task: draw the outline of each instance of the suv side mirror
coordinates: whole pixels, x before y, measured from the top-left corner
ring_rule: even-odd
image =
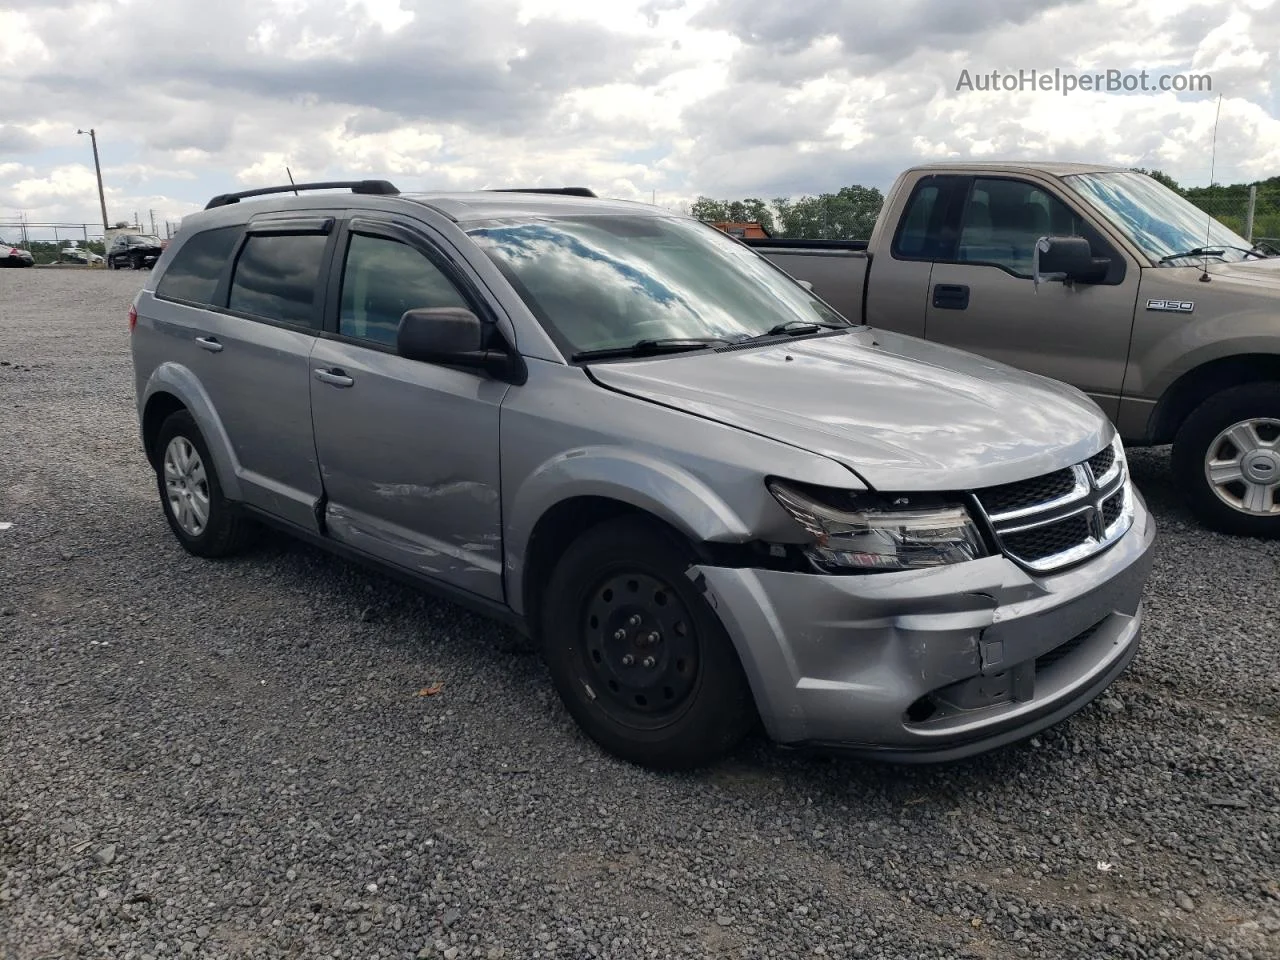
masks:
[[[527,373],[522,357],[504,350],[485,349],[483,324],[472,311],[462,308],[413,308],[403,314],[398,327],[396,345],[398,354],[408,359],[483,370],[491,376],[516,384],[525,383]]]
[[[1033,269],[1034,279],[1037,284],[1043,280],[1061,280],[1073,282],[1096,283],[1105,279],[1111,264],[1110,258],[1094,258],[1088,239],[1076,236],[1048,236],[1039,238],[1035,243]]]

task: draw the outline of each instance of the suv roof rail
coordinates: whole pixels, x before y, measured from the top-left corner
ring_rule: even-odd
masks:
[[[597,198],[598,195],[588,188],[584,187],[532,187],[530,188],[492,188],[487,192],[501,192],[547,194],[553,194],[591,198]]]
[[[353,194],[380,195],[397,195],[401,192],[391,183],[385,180],[361,180],[359,181],[333,181],[301,183],[254,189],[217,195],[206,204],[205,210],[236,203],[245,198],[302,191],[349,188]]]

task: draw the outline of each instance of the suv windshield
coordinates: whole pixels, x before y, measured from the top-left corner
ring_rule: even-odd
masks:
[[[1108,172],[1103,173],[1068,175],[1062,179],[1070,187],[1155,261],[1173,257],[1167,265],[1185,266],[1208,250],[1215,259],[1231,261],[1245,259],[1253,245],[1175,192],[1149,176],[1133,172]],[[1196,250],[1197,256],[1174,257]]]
[[[642,341],[695,340],[741,341],[767,334],[785,325],[851,326],[842,317],[751,250],[705,224],[678,217],[621,215],[489,220],[468,227],[468,234],[486,252],[561,346],[571,354],[628,347]]]

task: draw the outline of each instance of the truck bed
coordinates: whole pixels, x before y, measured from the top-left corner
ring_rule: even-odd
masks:
[[[849,240],[768,239],[743,240],[790,275],[810,281],[814,291],[851,322],[863,322],[863,295],[870,260],[867,241]]]

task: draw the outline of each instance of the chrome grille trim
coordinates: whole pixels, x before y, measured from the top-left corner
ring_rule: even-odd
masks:
[[[1094,476],[1094,462],[1107,459],[1099,454],[1070,467],[1074,480],[1072,493],[1014,509],[988,515],[983,504],[983,493],[991,491],[976,490],[973,495],[981,514],[988,522],[1002,553],[1029,570],[1038,573],[1047,573],[1076,564],[1104,550],[1125,534],[1133,524],[1134,502],[1122,443],[1117,436],[1110,446],[1111,462],[1101,476]],[[1043,529],[1047,537],[1055,536],[1050,528],[1067,523],[1078,524],[1083,514],[1088,536],[1067,548],[1046,556],[1022,556],[1006,539]],[[1122,498],[1119,512],[1110,524],[1105,524],[1103,504],[1118,494]]]

